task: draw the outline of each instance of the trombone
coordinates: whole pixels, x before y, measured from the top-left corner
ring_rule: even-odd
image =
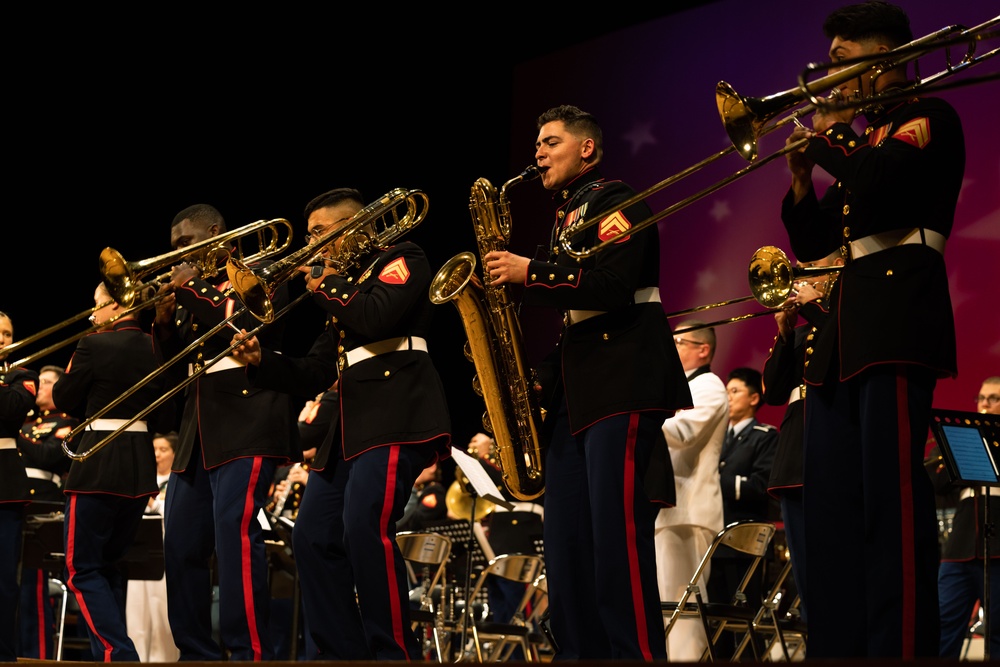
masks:
[[[691,331],[723,325],[774,313],[784,309],[783,304],[791,294],[797,281],[809,275],[826,275],[839,272],[843,267],[838,265],[803,267],[794,266],[783,251],[775,246],[767,245],[757,249],[752,256],[748,269],[748,279],[751,291],[751,295],[716,303],[699,306],[666,314],[670,318],[734,304],[753,299],[768,310],[748,313],[684,329],[684,331]]]
[[[85,460],[105,446],[134,423],[142,419],[203,375],[212,366],[227,356],[243,343],[242,339],[232,344],[223,351],[203,364],[198,370],[170,389],[97,443],[82,452],[73,452],[68,445],[77,435],[85,430],[95,421],[126,400],[177,362],[184,359],[201,346],[203,342],[226,327],[233,327],[232,321],[246,311],[246,306],[236,310],[182,350],[169,360],[78,425],[63,439],[62,448],[65,455],[76,461]],[[275,319],[284,315],[311,293],[305,292],[281,309]],[[246,334],[248,339],[261,331],[268,323],[262,323]]]
[[[289,280],[299,273],[299,268],[323,260],[340,272],[360,263],[374,248],[385,247],[422,222],[427,213],[429,202],[427,195],[419,190],[397,189],[389,192],[359,211],[343,225],[326,231],[311,243],[263,269],[251,270],[240,257],[229,256],[227,272],[234,290],[250,312],[262,322],[270,322],[276,319],[271,298],[277,286]],[[326,247],[340,239],[340,245],[332,257],[323,258]]]
[[[112,319],[100,324],[105,325],[126,315],[152,306],[165,295],[155,293],[159,286],[169,281],[170,275],[168,271],[143,282],[150,273],[186,260],[195,263],[204,277],[218,274],[221,253],[234,253],[247,263],[283,252],[290,244],[293,229],[291,223],[284,219],[258,221],[191,245],[151,258],[129,262],[115,249],[108,247],[101,252],[100,259],[101,278],[113,300],[123,307],[123,311]],[[16,349],[46,338],[81,320],[90,317],[111,301],[94,306],[6,347],[6,359]],[[29,364],[75,342],[98,329],[99,325],[95,324],[3,367],[7,371]],[[252,235],[257,236],[257,252],[244,254],[243,240]],[[148,298],[137,301],[144,294],[151,294]]]
[[[976,43],[997,36],[999,16],[974,27],[949,26],[883,54],[834,63],[811,64],[799,77],[800,85],[790,90],[764,97],[742,97],[725,81],[716,85],[716,100],[721,120],[732,142],[731,146],[627,199],[612,210],[603,211],[593,216],[583,216],[560,232],[558,242],[567,254],[578,260],[590,257],[611,245],[654,224],[778,158],[804,146],[808,139],[798,140],[767,156],[758,159],[758,142],[761,137],[791,122],[799,124],[799,118],[818,109],[859,108],[907,98],[927,90],[935,91],[999,78],[997,73],[948,85],[939,82],[989,59],[998,53],[997,48],[976,57]],[[727,177],[635,224],[627,231],[589,247],[573,248],[573,240],[580,232],[597,224],[610,215],[642,201],[732,152],[739,152],[750,164]],[[948,63],[945,69],[906,88],[855,99],[842,99],[836,92],[825,101],[817,96],[819,92],[835,89],[850,80],[871,73],[876,78],[887,71],[940,49],[946,49]],[[956,44],[968,44],[967,51],[959,63],[952,65],[949,48]],[[808,71],[843,67],[844,68],[808,83]],[[808,104],[771,123],[773,119],[807,100]]]
[[[196,263],[203,277],[214,277],[220,269],[222,256],[236,256],[246,264],[281,253],[289,247],[293,230],[291,223],[287,219],[278,218],[270,220],[260,220],[158,256],[128,263],[116,249],[108,247],[103,250],[100,257],[100,272],[104,283],[113,299],[123,307],[131,307],[144,289],[169,281],[169,271],[143,284],[140,280],[154,271],[175,265],[185,259]],[[243,240],[255,234],[257,241],[257,252],[249,254],[243,253]]]

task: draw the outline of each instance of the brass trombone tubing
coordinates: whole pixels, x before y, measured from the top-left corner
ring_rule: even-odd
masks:
[[[828,109],[833,102],[822,102],[815,92],[836,87],[871,70],[875,61],[879,67],[895,66],[927,54],[941,47],[962,42],[977,41],[992,34],[979,35],[975,33],[1000,22],[999,16],[971,29],[963,29],[958,37],[946,38],[962,26],[950,26],[925,36],[884,54],[854,59],[860,61],[806,84],[783,92],[760,98],[742,97],[726,82],[717,84],[717,101],[724,126],[732,141],[733,145],[637,194],[612,209],[579,220],[561,231],[558,240],[564,252],[578,260],[590,257],[612,244],[640,231],[714,192],[765,164],[805,145],[807,138],[788,144],[775,153],[756,161],[757,140],[766,134],[815,110],[818,102]],[[599,222],[616,211],[633,205],[733,151],[737,151],[753,163],[726,178],[634,225],[627,231],[587,248],[572,248],[572,237]],[[967,56],[959,66],[950,66],[905,90],[906,97],[911,97],[924,87],[980,63],[996,54],[995,50],[978,57]],[[905,91],[894,91],[890,93],[873,95],[857,102],[857,106],[876,104],[894,99]],[[802,104],[807,99],[811,100],[808,104],[792,111],[774,124],[766,124],[771,117]],[[844,63],[827,63],[815,66],[842,67]],[[990,80],[996,77],[988,76],[982,80]],[[899,53],[900,60],[892,60]]]
[[[917,88],[925,94],[981,83],[1000,78],[1000,71],[978,77],[974,77],[943,85],[934,85],[937,81],[942,80],[1000,54],[1000,48],[995,48],[980,55],[975,55],[977,42],[1000,36],[1000,15],[971,28],[956,25],[947,27],[880,56],[861,56],[836,62],[809,63],[798,76],[799,90],[818,108],[825,110],[854,108],[870,104],[872,100],[861,98],[820,98],[812,88],[823,79],[810,84],[809,75],[813,72],[839,67],[882,61],[889,55],[903,56],[897,61],[892,61],[894,66],[917,59],[939,48],[964,44],[968,46],[965,56],[956,64],[952,65],[949,51],[945,69],[925,78],[921,78],[916,74],[916,82],[912,86],[889,93],[879,94],[877,101],[882,104],[909,99]],[[957,34],[951,37],[946,36],[958,30]]]
[[[606,247],[650,226],[727,185],[743,176],[764,166],[772,161],[804,146],[809,139],[802,139],[785,146],[785,147],[744,167],[736,172],[696,193],[669,206],[657,213],[634,225],[625,232],[587,248],[576,249],[572,248],[572,236],[597,223],[615,211],[610,211],[587,219],[583,219],[566,228],[560,233],[559,242],[565,252],[578,260],[592,256]],[[734,148],[727,148],[713,156],[665,180],[619,204],[614,210],[622,210],[641,201],[719,157],[734,151]]]
[[[75,427],[63,440],[62,447],[64,454],[72,460],[79,461],[87,459],[109,443],[130,426],[143,418],[196,380],[212,366],[227,356],[240,345],[242,341],[234,343],[208,361],[198,370],[180,382],[104,438],[84,452],[73,452],[69,447],[70,441],[91,424],[163,373],[168,368],[199,347],[203,341],[216,334],[225,327],[233,327],[232,320],[247,311],[244,306],[217,324],[169,360]],[[278,319],[311,294],[307,290],[281,309],[274,319]],[[271,322],[263,322],[246,334],[248,338],[253,337]]]
[[[93,325],[46,347],[30,354],[12,363],[3,365],[4,370],[8,371],[29,364],[71,344],[107,325],[112,323],[131,313],[149,307],[164,296],[158,294],[138,304],[133,305],[117,315],[101,323]],[[7,347],[4,351],[9,351],[62,329],[70,324],[79,320],[88,315],[92,315],[102,308],[112,304],[115,300],[108,300],[46,329],[24,339],[18,341]]]
[[[221,268],[218,257],[221,252],[231,257],[234,253],[247,263],[275,255],[287,249],[290,244],[293,231],[291,223],[282,217],[269,220],[259,220],[179,249],[150,258],[129,262],[115,249],[108,247],[103,250],[100,257],[100,273],[110,295],[120,304],[127,307],[133,304],[140,290],[150,283],[165,282],[169,279],[169,273],[158,276],[153,280],[143,284],[137,284],[140,279],[159,269],[174,265],[185,260],[194,261],[200,268],[203,276],[210,277],[216,275]],[[255,233],[258,241],[258,252],[243,256],[242,240]],[[199,260],[191,257],[205,251],[205,256]],[[229,247],[235,243],[236,253]],[[283,227],[286,233],[283,239],[281,233]],[[264,236],[269,231],[271,236]]]
[[[397,188],[385,194],[359,211],[342,226],[332,228],[305,246],[268,266],[256,271],[249,269],[240,258],[230,257],[227,263],[227,272],[233,288],[252,314],[261,321],[268,322],[275,318],[270,297],[276,287],[299,274],[299,269],[320,260],[325,248],[343,236],[343,243],[337,255],[323,259],[341,271],[359,262],[374,247],[381,247],[394,240],[422,222],[428,212],[429,204],[428,196],[422,190]],[[378,222],[392,212],[394,224],[378,226]],[[407,210],[401,219],[396,214],[396,208],[405,203]],[[374,225],[373,234],[360,231],[369,224]]]

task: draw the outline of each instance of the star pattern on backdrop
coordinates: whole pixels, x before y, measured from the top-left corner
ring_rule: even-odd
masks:
[[[652,122],[640,122],[636,121],[631,128],[622,138],[630,145],[631,156],[636,156],[641,149],[647,145],[655,145],[658,143],[652,132]]]
[[[717,223],[723,221],[731,215],[732,213],[728,200],[722,199],[715,200],[709,212],[711,216]]]

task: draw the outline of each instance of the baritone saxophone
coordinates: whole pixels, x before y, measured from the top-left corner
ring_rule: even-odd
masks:
[[[536,373],[526,365],[519,320],[507,284],[492,286],[475,274],[477,259],[471,252],[463,252],[450,259],[435,275],[430,288],[430,299],[435,305],[451,301],[458,309],[466,334],[465,355],[475,364],[474,391],[485,400],[486,411],[483,417],[483,426],[496,442],[497,459],[506,488],[517,499],[527,501],[539,497],[544,492],[543,449],[540,434],[542,414],[534,387]],[[480,259],[489,252],[505,250],[510,237],[511,221],[506,191],[510,186],[539,177],[538,168],[531,166],[504,184],[499,191],[485,178],[478,179],[471,188],[470,207]]]

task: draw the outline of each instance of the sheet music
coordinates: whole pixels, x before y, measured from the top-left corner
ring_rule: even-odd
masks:
[[[452,445],[451,450],[456,463],[469,480],[473,489],[479,497],[490,501],[509,510],[513,509],[513,505],[502,497],[502,493],[495,484],[483,467],[480,461]]]

